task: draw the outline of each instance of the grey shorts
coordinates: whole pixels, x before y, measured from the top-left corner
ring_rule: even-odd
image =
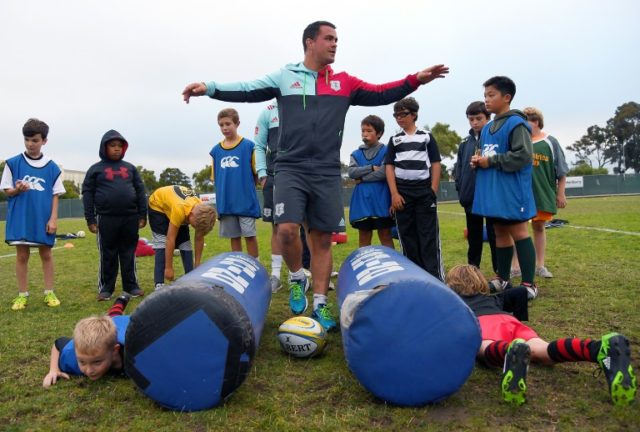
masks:
[[[328,176],[313,174],[284,171],[276,172],[274,183],[274,220],[276,224],[283,223],[291,223],[302,224],[306,222],[307,226],[310,230],[316,230],[324,232],[336,232],[345,231],[344,207],[342,201],[342,180],[340,176]]]
[[[274,198],[273,194],[274,188],[273,189],[274,180],[273,176],[268,175],[266,178],[265,185],[263,189],[263,202],[262,219],[264,222],[268,222],[273,223],[273,208]]]
[[[219,236],[225,238],[254,237],[256,236],[256,223],[254,218],[250,217],[228,215],[220,217],[219,230]]]

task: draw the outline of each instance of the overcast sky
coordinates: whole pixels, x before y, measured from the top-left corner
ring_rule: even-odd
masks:
[[[471,101],[483,99],[482,82],[493,75],[508,75],[518,84],[513,107],[537,106],[545,115],[545,131],[557,137],[565,148],[583,135],[590,124],[603,125],[621,103],[640,100],[640,57],[638,53],[640,4],[637,0],[529,1],[352,1],[304,3],[297,1],[104,1],[80,0],[58,1],[4,0],[0,1],[0,160],[23,151],[21,127],[29,117],[38,117],[51,125],[50,137],[43,151],[67,169],[85,170],[98,159],[98,144],[103,133],[112,128],[122,133],[131,144],[125,159],[160,173],[166,167],[178,167],[189,176],[209,163],[208,150],[222,137],[216,122],[216,113],[231,104],[198,97],[186,106],[180,93],[188,82],[217,80],[223,82],[254,79],[303,58],[301,36],[304,26],[318,19],[335,23],[339,40],[335,71],[345,71],[373,84],[392,81],[436,63],[444,63],[452,69],[448,77],[420,88],[414,95],[421,105],[419,124],[445,122],[464,137],[468,130],[464,109]],[[341,160],[348,162],[349,155],[360,143],[359,121],[369,113],[381,116],[387,125],[384,142],[396,128],[390,106],[374,108],[352,107],[346,121]],[[251,139],[258,114],[267,103],[234,105],[241,117],[240,133]]]

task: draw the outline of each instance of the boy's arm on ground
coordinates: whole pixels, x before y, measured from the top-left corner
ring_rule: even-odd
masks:
[[[522,124],[515,127],[511,134],[509,141],[510,145],[510,150],[504,153],[493,155],[488,158],[489,167],[493,167],[506,172],[514,172],[520,170],[532,162],[532,144],[530,131]]]
[[[195,267],[199,266],[201,262],[202,254],[204,246],[204,235],[200,235],[199,233],[196,233],[194,241],[195,245]]]
[[[50,366],[49,371],[43,380],[43,387],[48,388],[56,384],[58,378],[70,379],[69,375],[63,372],[59,368],[59,361],[60,353],[54,344],[51,349]]]

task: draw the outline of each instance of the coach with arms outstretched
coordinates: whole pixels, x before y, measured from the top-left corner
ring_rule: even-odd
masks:
[[[396,81],[378,85],[367,83],[344,72],[335,73],[329,65],[335,61],[338,39],[334,24],[324,21],[318,21],[307,26],[303,33],[304,61],[296,64],[289,64],[277,71],[255,81],[228,83],[211,82],[189,84],[183,92],[184,99],[188,104],[190,97],[206,95],[215,99],[231,102],[264,102],[275,97],[278,101],[280,131],[275,170],[274,221],[278,226],[278,238],[281,244],[283,257],[290,271],[290,306],[293,314],[302,314],[307,308],[306,290],[309,283],[303,272],[298,226],[305,222],[310,229],[314,302],[313,316],[328,330],[336,327],[336,323],[327,305],[327,295],[332,265],[331,234],[344,228],[344,211],[341,198],[340,153],[345,117],[350,105],[373,106],[386,105],[401,99],[416,90],[420,85],[445,76],[449,69],[443,65],[436,65]]]

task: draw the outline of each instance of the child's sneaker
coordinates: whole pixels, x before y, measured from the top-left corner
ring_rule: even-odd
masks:
[[[522,283],[521,286],[525,287],[527,290],[528,300],[532,300],[536,298],[537,298],[539,292],[538,290],[538,286],[534,283],[535,284],[526,283]]]
[[[495,277],[489,281],[489,286],[491,294],[492,293],[498,293],[506,290],[512,288],[510,281],[506,281],[501,279],[500,277]]]
[[[630,404],[634,400],[637,387],[637,380],[631,365],[630,352],[630,345],[628,339],[623,335],[616,333],[611,333],[602,337],[601,342],[601,347],[597,357],[598,362],[605,374],[612,401],[616,405],[621,406]]]
[[[537,268],[535,273],[539,276],[545,278],[553,278],[553,274],[544,266],[542,266]]]
[[[271,292],[274,293],[278,292],[281,288],[282,284],[279,278],[275,276],[272,275],[270,278],[270,282]]]
[[[98,302],[99,301],[106,301],[110,300],[112,296],[112,292],[104,291],[100,291],[97,297]]]
[[[319,304],[312,314],[311,317],[319,322],[323,327],[326,331],[330,331],[336,328],[337,324],[330,310],[329,305]]]
[[[11,309],[15,311],[20,310],[22,310],[26,308],[28,301],[28,296],[24,296],[20,295],[13,300]]]
[[[60,301],[59,300],[53,291],[50,292],[44,295],[44,303],[48,305],[46,306],[52,307],[56,307],[60,305]]]
[[[145,294],[143,290],[137,287],[129,291],[128,292],[128,293],[132,298],[141,297]]]
[[[291,311],[295,315],[299,315],[303,313],[306,309],[308,304],[305,294],[309,287],[309,282],[307,277],[303,277],[305,278],[301,280],[290,280],[289,283],[290,291],[290,295],[289,302]]]
[[[514,339],[509,346],[505,359],[501,383],[501,387],[503,399],[507,402],[522,405],[526,400],[526,377],[530,360],[530,348],[523,339]]]

